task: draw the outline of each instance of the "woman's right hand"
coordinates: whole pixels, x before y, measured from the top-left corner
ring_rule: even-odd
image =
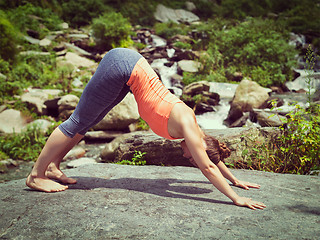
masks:
[[[258,209],[262,209],[266,208],[266,205],[260,202],[254,201],[250,198],[242,197],[238,197],[240,198],[237,198],[234,202],[235,205],[243,207],[247,207],[254,210]]]

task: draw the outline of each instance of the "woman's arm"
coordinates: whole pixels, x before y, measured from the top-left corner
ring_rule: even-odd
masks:
[[[235,193],[221,173],[219,169],[216,165],[211,162],[205,150],[203,142],[203,134],[198,125],[195,116],[193,112],[190,108],[183,104],[176,104],[172,110],[168,122],[168,129],[169,133],[172,137],[179,138],[184,138],[186,144],[189,150],[192,157],[201,171],[210,182],[221,192],[233,201],[236,205],[240,206],[244,206],[248,207],[252,209],[261,209],[265,208],[265,204],[253,201],[251,199],[240,197]]]
[[[260,188],[260,185],[253,183],[251,183],[239,180],[234,176],[222,161],[220,161],[217,165],[217,166],[224,177],[227,179],[235,186],[243,188],[247,190],[249,190],[250,186],[252,188]]]
[[[211,162],[206,153],[204,146],[202,142],[201,133],[198,128],[196,122],[192,121],[192,119],[184,119],[183,123],[183,135],[188,148],[194,160],[201,171],[210,182],[221,192],[233,201],[236,205],[240,206],[244,206],[248,207],[252,209],[262,209],[266,206],[262,203],[253,201],[250,199],[238,196],[233,190],[227,182],[222,174],[220,170],[216,165]],[[234,180],[231,175],[228,174],[229,170],[222,167],[223,171],[229,178]]]

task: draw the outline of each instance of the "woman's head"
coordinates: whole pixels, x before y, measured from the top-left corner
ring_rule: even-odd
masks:
[[[231,151],[224,143],[220,143],[217,139],[211,136],[207,135],[205,135],[204,140],[205,141],[207,146],[206,151],[211,161],[216,164],[221,160],[223,161],[226,158],[230,156],[231,152]]]
[[[230,156],[231,152],[229,148],[223,143],[221,143],[215,138],[211,136],[207,135],[205,135],[204,139],[203,137],[204,142],[203,143],[206,150],[206,152],[209,158],[214,164],[218,164],[221,159],[222,161],[226,158]],[[192,164],[196,165],[186,144],[184,140],[180,143],[184,153],[183,156],[189,159]]]

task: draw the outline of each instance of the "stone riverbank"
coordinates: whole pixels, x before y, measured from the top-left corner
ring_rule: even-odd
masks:
[[[240,179],[261,184],[261,189],[252,189],[248,191],[232,187],[238,194],[263,202],[267,205],[267,209],[254,211],[247,208],[241,208],[234,205],[208,182],[198,169],[186,167],[133,166],[99,163],[66,170],[67,174],[78,179],[78,183],[65,192],[49,194],[30,190],[24,185],[24,179],[0,183],[0,239],[183,239],[318,239],[320,235],[320,182],[318,176],[304,176],[243,170],[232,170],[235,176]]]

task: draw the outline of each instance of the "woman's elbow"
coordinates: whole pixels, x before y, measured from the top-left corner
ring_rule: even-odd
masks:
[[[210,164],[209,164],[205,166],[201,166],[200,169],[202,173],[206,176],[212,174],[210,175],[214,174],[213,175],[218,171],[219,171],[218,167],[214,164],[212,163]]]

